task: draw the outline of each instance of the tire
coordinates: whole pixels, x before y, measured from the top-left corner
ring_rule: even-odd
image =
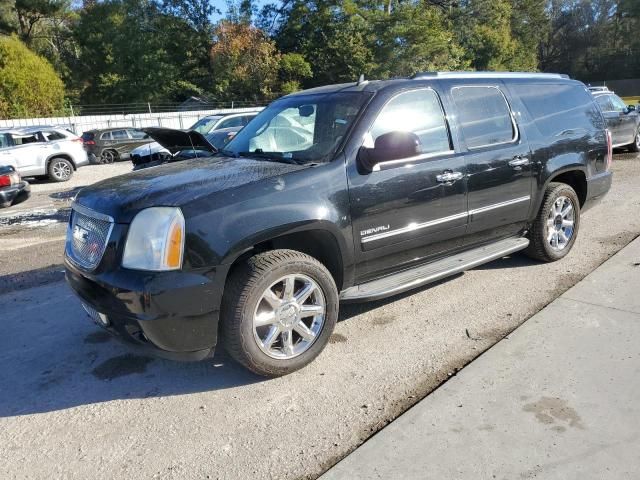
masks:
[[[100,159],[101,163],[106,164],[110,164],[115,162],[119,160],[119,156],[117,152],[114,150],[108,149],[102,151]]]
[[[541,207],[529,233],[530,244],[524,252],[530,257],[545,262],[551,262],[559,260],[567,255],[573,246],[578,235],[580,220],[580,204],[577,195],[571,186],[563,183],[551,182],[546,189]],[[566,216],[562,216],[569,203],[572,209],[566,211]],[[570,227],[568,222],[572,222]]]
[[[49,179],[56,182],[66,182],[73,176],[74,170],[73,164],[68,160],[64,158],[59,157],[50,159],[47,171]]]
[[[628,148],[630,152],[632,152],[636,153],[640,152],[640,128],[639,128],[634,139],[634,142],[629,145]]]
[[[222,315],[220,331],[223,344],[232,358],[253,372],[261,376],[274,377],[289,374],[305,366],[317,357],[326,345],[337,321],[339,300],[335,282],[326,267],[312,257],[297,251],[283,249],[260,253],[249,258],[232,272],[225,288],[221,311]],[[302,292],[309,290],[308,298],[300,302],[295,302],[295,297],[303,297]],[[291,295],[286,295],[286,285],[293,277]],[[323,314],[309,315],[310,311],[319,311],[323,305]],[[300,321],[305,323],[306,330],[301,330]]]

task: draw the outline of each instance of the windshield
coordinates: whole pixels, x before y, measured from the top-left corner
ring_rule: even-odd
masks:
[[[199,120],[191,126],[189,130],[197,131],[198,133],[205,134],[209,132],[213,127],[223,116],[208,116],[210,117],[205,117]]]
[[[369,95],[361,92],[339,92],[341,93],[301,95],[283,98],[271,104],[259,114],[225,146],[225,154],[273,159],[288,160],[292,163],[325,162],[331,160],[342,139],[347,133]]]

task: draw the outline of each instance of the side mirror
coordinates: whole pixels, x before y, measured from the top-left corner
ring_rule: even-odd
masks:
[[[375,165],[384,162],[412,157],[419,154],[420,140],[413,132],[397,131],[392,131],[376,138],[373,148],[361,147],[359,154],[359,158],[364,168],[371,171]]]
[[[627,107],[627,111],[630,112],[636,111],[636,107],[633,105],[628,105]]]

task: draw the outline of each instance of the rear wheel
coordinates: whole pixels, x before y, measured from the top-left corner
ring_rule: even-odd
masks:
[[[529,233],[530,244],[525,251],[527,255],[538,260],[549,262],[558,260],[567,255],[573,246],[577,237],[580,220],[580,205],[578,197],[573,188],[566,184],[553,182],[547,187],[541,207]]]
[[[117,152],[113,150],[104,150],[101,155],[101,162],[104,164],[108,164],[113,163],[118,160],[119,157]]]
[[[232,273],[225,290],[222,309],[221,336],[225,347],[232,357],[251,371],[264,376],[280,376],[296,371],[311,362],[325,347],[337,321],[338,309],[338,293],[332,276],[322,264],[310,256],[291,250],[275,250],[252,256]]]
[[[74,170],[73,165],[69,160],[62,158],[54,158],[50,160],[48,168],[48,175],[50,179],[56,182],[64,182],[69,180],[73,175]]]

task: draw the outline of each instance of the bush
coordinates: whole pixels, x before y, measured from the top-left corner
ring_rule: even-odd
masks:
[[[64,102],[64,88],[63,83],[47,60],[30,51],[16,36],[7,37],[0,36],[0,117],[5,118],[50,116],[62,113]]]

